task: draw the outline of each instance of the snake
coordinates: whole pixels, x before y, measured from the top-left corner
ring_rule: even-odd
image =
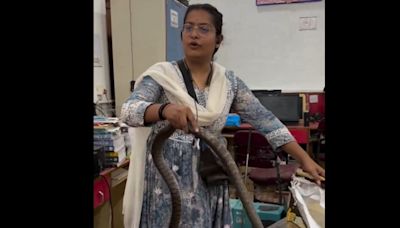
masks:
[[[189,127],[189,132],[198,138],[204,140],[221,160],[226,170],[230,180],[236,189],[240,199],[254,228],[262,228],[264,227],[253,205],[253,201],[250,196],[240,174],[239,170],[231,154],[227,149],[225,145],[220,143],[217,138],[208,130],[200,127],[198,133]],[[169,224],[169,228],[178,228],[181,221],[181,207],[182,203],[180,187],[178,182],[172,170],[168,166],[164,158],[162,149],[165,142],[174,132],[176,129],[169,124],[158,132],[154,139],[151,150],[153,161],[155,166],[158,170],[170,190],[172,206],[172,211]]]

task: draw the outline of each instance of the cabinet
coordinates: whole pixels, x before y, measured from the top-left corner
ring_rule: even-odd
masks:
[[[130,95],[130,81],[137,78],[149,67],[157,62],[170,60],[183,57],[183,53],[180,41],[180,29],[182,25],[183,16],[186,11],[187,7],[178,1],[172,0],[154,1],[132,0],[115,0],[110,1],[111,21],[112,47],[114,78],[114,84],[116,113],[119,117],[122,104]],[[173,15],[173,22],[171,25],[171,15]]]

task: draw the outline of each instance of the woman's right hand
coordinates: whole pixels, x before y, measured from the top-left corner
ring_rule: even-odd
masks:
[[[186,106],[171,103],[167,105],[164,109],[162,114],[165,119],[169,121],[172,126],[177,129],[181,129],[187,133],[189,133],[189,129],[188,124],[191,124],[192,128],[197,132],[198,132],[198,125],[195,117],[190,108]]]

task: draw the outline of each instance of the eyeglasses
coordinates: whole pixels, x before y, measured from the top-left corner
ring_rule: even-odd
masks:
[[[188,34],[193,32],[196,29],[198,33],[198,34],[203,35],[208,35],[208,33],[212,30],[212,26],[208,24],[192,25],[194,24],[184,24],[183,27],[183,32]]]

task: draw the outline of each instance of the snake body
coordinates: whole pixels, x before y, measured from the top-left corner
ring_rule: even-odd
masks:
[[[263,228],[261,221],[254,208],[246,187],[243,182],[237,166],[230,153],[224,145],[220,143],[216,137],[206,129],[200,127],[199,132],[190,131],[192,134],[205,141],[220,158],[228,173],[230,180],[234,185],[237,191],[249,218],[254,228]],[[165,181],[171,193],[172,207],[172,211],[169,228],[179,228],[179,225],[181,217],[181,197],[179,184],[173,172],[165,162],[162,150],[164,143],[175,130],[171,125],[166,125],[155,137],[151,151],[154,164]]]

